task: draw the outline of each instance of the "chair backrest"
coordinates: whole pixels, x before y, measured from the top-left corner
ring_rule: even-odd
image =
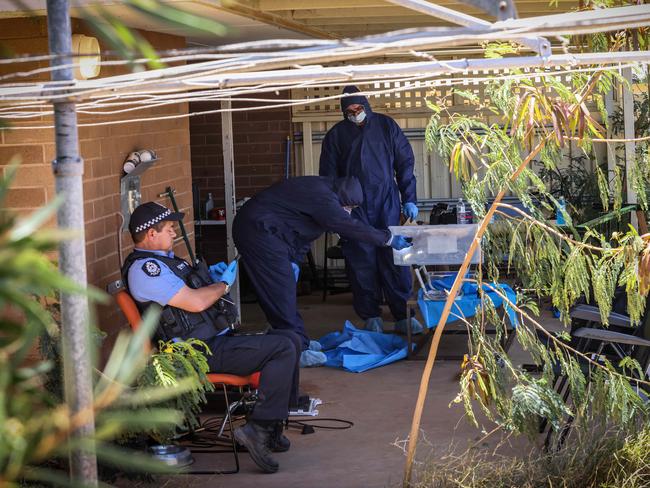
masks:
[[[140,325],[141,319],[141,315],[134,300],[127,290],[121,279],[107,285],[107,290],[115,299],[120,309],[125,316],[132,330],[136,331]],[[145,345],[145,351],[148,352],[151,350],[151,345],[148,341]]]

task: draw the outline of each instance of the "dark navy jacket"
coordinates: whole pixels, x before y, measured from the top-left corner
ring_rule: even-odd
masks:
[[[342,109],[354,103],[363,104],[367,116],[364,126],[360,127],[344,118],[328,131],[323,141],[320,159],[319,175],[332,177],[355,176],[360,179],[364,194],[364,201],[362,208],[365,212],[365,217],[358,210],[353,213],[377,228],[385,229],[390,225],[399,225],[399,218],[401,211],[400,203],[417,202],[413,151],[406,137],[397,123],[391,118],[385,115],[372,112],[366,96],[355,95],[342,98]],[[358,91],[354,86],[351,90],[345,93]]]
[[[316,176],[306,176],[287,179],[264,190],[246,202],[236,216],[233,225],[233,233],[239,237],[252,239],[267,234],[275,236],[286,245],[291,261],[301,262],[311,243],[326,231],[335,232],[346,238],[370,243],[377,246],[384,246],[391,236],[389,231],[376,229],[352,217],[342,207],[362,204],[363,196],[359,182],[352,178],[335,179]]]

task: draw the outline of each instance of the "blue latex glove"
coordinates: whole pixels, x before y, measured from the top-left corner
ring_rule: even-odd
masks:
[[[227,283],[231,287],[237,276],[238,261],[232,261],[227,267],[225,271],[222,274],[219,281]]]
[[[300,269],[299,265],[293,262],[291,262],[291,264],[293,271],[296,283],[298,282],[299,277],[300,273]]]
[[[223,273],[227,268],[227,264],[224,262],[219,262],[219,263],[209,266],[208,270],[213,283],[217,283],[221,281],[221,277]]]
[[[409,202],[408,202],[403,205],[402,209],[402,213],[409,219],[414,220],[417,218],[418,214],[418,209],[415,203]]]
[[[390,244],[391,247],[396,250],[401,250],[412,246],[412,245],[407,239],[402,236],[396,235],[394,235]]]

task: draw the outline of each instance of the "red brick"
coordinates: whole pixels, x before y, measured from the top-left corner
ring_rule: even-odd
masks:
[[[46,194],[45,189],[41,187],[42,188],[28,188],[10,189],[7,194],[4,204],[7,208],[37,208],[43,206],[46,202]]]
[[[12,158],[16,156],[20,158],[21,165],[42,164],[44,155],[43,145],[37,144],[31,145],[4,145],[0,146],[0,165],[5,165],[9,163]]]

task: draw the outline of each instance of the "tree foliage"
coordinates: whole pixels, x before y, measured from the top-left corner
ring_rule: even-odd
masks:
[[[54,468],[65,464],[70,449],[95,451],[99,460],[136,471],[165,472],[169,470],[143,453],[128,452],[116,448],[112,442],[125,432],[144,431],[166,428],[179,424],[183,419],[178,412],[156,406],[196,387],[193,379],[182,380],[170,388],[153,387],[136,389],[132,387],[148,360],[143,348],[158,321],[156,311],[146,315],[140,328],[133,334],[126,331],[118,336],[111,355],[103,371],[96,371],[92,413],[96,420],[96,433],[91,439],[72,435],[78,427],[85,424],[89,411],[73,413],[65,403],[44,386],[54,365],[53,360],[32,358],[29,353],[36,351],[39,336],[46,332],[54,342],[60,341],[58,324],[37,297],[52,296],[60,292],[85,294],[93,299],[103,299],[103,293],[91,288],[85,289],[60,274],[49,255],[61,240],[69,237],[70,233],[45,226],[60,203],[60,198],[28,216],[19,216],[2,205],[18,167],[17,161],[6,167],[5,176],[0,179],[0,443],[0,486],[17,486],[22,481],[45,482],[62,486],[79,486],[78,482],[70,481],[66,472]],[[57,459],[62,461],[56,465],[50,464]]]
[[[596,302],[606,325],[616,287],[624,287],[627,295],[627,309],[633,323],[639,325],[644,315],[649,269],[639,265],[648,244],[648,236],[641,236],[632,228],[606,235],[591,227],[579,233],[570,215],[566,214],[567,226],[560,228],[547,220],[559,207],[557,199],[529,162],[537,156],[546,172],[559,172],[563,164],[564,147],[573,142],[588,156],[595,140],[606,137],[604,96],[614,85],[626,83],[615,71],[593,69],[591,73],[572,73],[570,86],[564,85],[548,72],[531,73],[515,72],[520,77],[494,80],[485,88],[491,104],[484,106],[471,94],[456,89],[455,95],[467,99],[477,110],[471,114],[450,113],[442,108],[448,105],[441,99],[429,99],[427,104],[433,111],[425,135],[429,149],[437,151],[462,184],[464,194],[479,220],[486,216],[489,199],[505,190],[520,199],[526,211],[495,202],[497,218],[480,237],[486,261],[479,273],[479,281],[498,282],[504,266],[508,272],[514,271],[526,289],[538,297],[549,296],[566,326],[569,320],[569,309],[581,295]],[[462,370],[460,392],[455,401],[463,404],[470,420],[477,422],[474,412],[476,406],[507,430],[535,436],[542,418],[558,431],[569,416],[576,426],[613,422],[625,429],[634,427],[636,420],[650,417],[650,408],[638,394],[637,388],[649,386],[636,361],[629,356],[616,365],[603,358],[591,358],[574,351],[566,331],[551,334],[521,307],[530,298],[520,295],[516,307],[520,319],[515,338],[543,371],[538,377],[516,367],[501,346],[500,336],[512,332],[487,299],[483,301],[483,310],[474,321],[466,323],[471,333],[471,353]],[[618,172],[610,183],[597,174],[599,196],[604,209],[620,210],[622,199],[622,174]],[[649,183],[647,151],[639,156],[634,182],[637,191],[645,193]],[[565,375],[573,402],[567,403],[552,389],[557,374]],[[495,338],[485,333],[486,323],[498,324],[499,332]],[[486,124],[485,113],[501,116],[499,123]]]
[[[201,410],[201,406],[206,403],[205,393],[214,391],[214,385],[208,381],[207,375],[209,368],[206,356],[212,355],[209,347],[203,342],[197,339],[188,339],[187,341],[167,342],[160,342],[158,346],[158,352],[151,355],[146,367],[138,379],[137,384],[139,388],[161,387],[166,388],[175,388],[184,380],[191,379],[195,387],[165,403],[157,406],[172,408],[183,413],[182,426],[190,430],[199,426],[198,414]],[[160,443],[167,443],[173,436],[175,428],[154,430],[150,434]]]

